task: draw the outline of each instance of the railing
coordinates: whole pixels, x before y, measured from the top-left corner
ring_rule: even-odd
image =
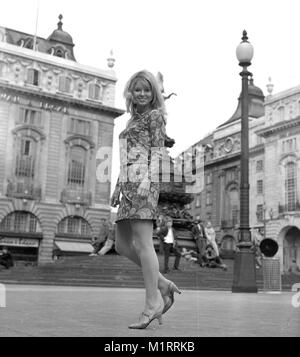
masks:
[[[6,192],[7,197],[12,197],[25,199],[40,200],[41,198],[41,186],[35,183],[31,182],[17,182],[19,181],[12,182],[10,181],[7,186],[7,194]]]
[[[73,189],[65,188],[61,193],[61,202],[64,203],[77,204],[89,206],[91,205],[92,197],[92,195],[90,191],[79,189]]]
[[[278,207],[278,212],[281,213],[289,212],[300,211],[300,202],[298,201],[294,202],[296,203],[283,204],[279,204]]]

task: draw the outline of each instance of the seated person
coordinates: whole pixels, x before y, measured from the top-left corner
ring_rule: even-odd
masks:
[[[206,266],[212,268],[220,268],[223,270],[227,270],[227,266],[224,264],[222,262],[220,258],[216,253],[213,247],[214,246],[208,245],[206,248],[206,257],[207,261]]]
[[[188,250],[184,247],[183,246],[181,253],[182,257],[183,257],[187,260],[192,262],[195,261],[196,263],[197,259],[193,254],[195,255],[196,253],[192,250]]]
[[[114,227],[110,229],[109,233],[104,245],[101,249],[98,254],[100,255],[104,255],[110,250],[111,250],[115,242],[115,225]]]
[[[8,269],[14,265],[13,259],[11,254],[8,250],[7,247],[3,247],[2,249],[2,253],[0,253],[0,265],[4,266],[7,270]]]

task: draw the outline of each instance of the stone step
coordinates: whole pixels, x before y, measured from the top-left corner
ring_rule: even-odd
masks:
[[[127,259],[116,254],[109,254],[101,257],[78,256],[74,257],[63,257],[53,263],[42,266],[26,266],[19,263],[14,267],[8,270],[0,269],[0,283],[7,283],[38,284],[55,285],[78,286],[128,287],[144,287],[141,269]],[[228,268],[227,272],[219,269],[200,268],[198,264],[188,262],[182,258],[180,264],[181,271],[172,271],[166,276],[174,281],[181,289],[226,290],[231,290],[233,278],[233,260],[228,260],[224,261]],[[284,278],[282,284],[284,290],[290,290],[292,285],[295,281],[290,277]],[[257,282],[259,290],[263,287],[261,270],[257,270]],[[158,256],[160,267],[163,268],[163,256]],[[172,266],[174,257],[170,257],[170,266]]]

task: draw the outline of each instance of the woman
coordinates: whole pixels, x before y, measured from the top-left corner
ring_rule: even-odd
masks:
[[[220,257],[219,252],[218,246],[216,242],[216,236],[215,231],[210,221],[207,221],[205,229],[205,233],[208,244],[208,248],[210,246],[213,250],[215,252],[215,256],[214,258],[217,263],[223,270],[227,270],[227,269],[226,265],[222,262]]]
[[[151,179],[150,167],[152,174],[158,171],[159,150],[151,149],[164,147],[165,135],[165,114],[164,101],[155,78],[150,72],[144,70],[132,75],[125,88],[124,94],[127,110],[131,115],[126,128],[120,135],[120,162],[121,170],[117,184],[110,203],[114,208],[119,204],[116,223],[116,237],[115,248],[118,253],[125,256],[141,267],[143,275],[146,293],[144,309],[138,321],[128,327],[135,329],[144,329],[156,318],[161,324],[161,315],[170,309],[174,301],[174,292],[180,292],[174,283],[168,280],[160,274],[158,260],[153,243],[153,222],[156,218],[156,214],[159,195],[159,183]],[[163,306],[158,293],[158,288],[163,300]],[[122,193],[121,201],[119,193]]]
[[[216,236],[215,231],[210,221],[207,221],[205,228],[205,232],[206,238],[208,242],[207,243],[211,245],[213,248],[217,256],[219,256],[219,252],[218,247],[216,241]]]

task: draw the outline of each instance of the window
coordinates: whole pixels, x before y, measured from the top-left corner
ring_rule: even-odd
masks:
[[[206,185],[208,185],[212,183],[212,173],[208,173],[206,176]]]
[[[29,178],[33,178],[34,176],[35,154],[36,149],[35,142],[31,139],[33,138],[26,137],[22,137],[19,142],[18,145],[18,150],[16,158],[16,162],[15,175],[20,178],[25,178],[25,177]]]
[[[257,183],[257,194],[262,194],[263,192],[263,180],[258,180]]]
[[[89,86],[88,97],[91,99],[95,100],[99,100],[100,98],[100,86],[97,84],[90,84]]]
[[[201,193],[200,193],[196,195],[196,200],[195,205],[196,207],[200,207],[201,205]]]
[[[91,234],[91,229],[89,224],[87,221],[80,217],[75,216],[74,216],[67,217],[60,222],[59,221],[58,228],[58,233],[65,234],[70,234],[78,236],[90,236]]]
[[[285,197],[286,207],[288,211],[294,211],[296,208],[296,204],[297,196],[296,192],[297,188],[296,186],[297,178],[297,167],[295,163],[294,162],[290,162],[286,164],[285,183]]]
[[[263,206],[264,205],[260,204],[258,205],[257,206],[256,213],[257,217],[257,221],[263,221],[264,217]]]
[[[39,71],[35,69],[29,69],[27,73],[27,82],[32,85],[37,86],[39,85]]]
[[[56,48],[54,55],[58,57],[64,58],[64,51],[62,49],[58,48],[57,50]]]
[[[71,79],[69,77],[63,76],[59,78],[59,91],[67,93],[70,93],[71,89]]]
[[[211,192],[207,192],[206,195],[206,205],[211,205],[212,203],[212,197]]]
[[[31,38],[27,38],[26,40],[25,38],[24,47],[29,49],[33,49],[33,39]]]
[[[41,232],[41,230],[37,217],[32,214],[28,212],[22,211],[16,211],[12,213],[11,213],[5,217],[1,223],[0,228],[1,231],[8,232],[21,232],[34,233]]]
[[[256,161],[256,172],[259,172],[263,170],[263,160],[260,160]]]
[[[85,179],[85,174],[86,154],[86,150],[81,147],[77,146],[71,148],[70,155],[68,171],[68,175],[67,182],[69,187],[72,188],[84,187]]]
[[[70,121],[69,128],[69,132],[75,134],[79,134],[87,136],[90,136],[91,134],[91,122],[79,119],[77,119],[71,118]]]
[[[38,127],[42,127],[42,119],[41,112],[39,111],[34,110],[26,108],[20,108],[20,110],[19,123],[22,124],[33,125]]]
[[[0,60],[0,78],[3,77],[4,77],[4,62],[1,62]]]
[[[285,118],[285,107],[282,106],[278,108],[278,117],[279,121],[283,121]]]

